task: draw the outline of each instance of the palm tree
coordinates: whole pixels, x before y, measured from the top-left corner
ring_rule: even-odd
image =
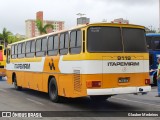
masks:
[[[0,38],[3,40],[4,44],[4,49],[5,47],[5,43],[8,43],[8,39],[11,34],[12,36],[12,33],[5,28],[4,27],[2,33],[0,33]]]
[[[40,35],[48,33],[47,32],[48,27],[49,28],[53,29],[54,28],[52,24],[46,24],[44,27],[42,21],[40,20],[36,20],[36,25],[38,29],[38,30],[40,33]]]

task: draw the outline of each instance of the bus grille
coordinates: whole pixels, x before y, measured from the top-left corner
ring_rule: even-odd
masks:
[[[78,92],[82,91],[81,90],[81,86],[80,77],[80,70],[74,70],[74,90]]]

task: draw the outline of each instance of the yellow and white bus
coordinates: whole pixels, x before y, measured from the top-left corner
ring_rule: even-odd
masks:
[[[7,58],[7,79],[8,83],[12,84],[14,83],[15,88],[19,89],[23,88],[27,88],[44,92],[49,93],[51,101],[55,102],[59,102],[62,97],[76,98],[77,97],[90,96],[94,100],[105,100],[111,96],[119,94],[138,93],[145,93],[151,91],[151,87],[149,85],[149,56],[146,48],[145,31],[143,26],[125,24],[103,23],[94,23],[75,27],[75,28],[58,32],[56,32],[29,39],[11,44],[9,46]]]
[[[1,80],[3,76],[4,77],[6,74],[6,55],[5,57],[3,45],[0,45],[0,78]]]

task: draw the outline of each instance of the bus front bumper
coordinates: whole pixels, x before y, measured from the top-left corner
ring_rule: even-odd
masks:
[[[151,91],[151,86],[140,86],[138,87],[122,87],[112,88],[98,89],[87,89],[87,93],[89,96],[96,95],[109,95],[124,94],[128,94],[141,93],[145,93]]]

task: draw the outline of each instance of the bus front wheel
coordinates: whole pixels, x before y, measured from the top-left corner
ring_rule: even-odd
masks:
[[[21,90],[23,88],[19,86],[18,87],[17,82],[16,75],[14,75],[13,80],[14,88],[18,90]]]
[[[48,89],[49,96],[51,101],[56,103],[60,102],[61,97],[58,95],[58,89],[56,81],[54,78],[51,78],[50,82],[49,83],[49,91]]]

